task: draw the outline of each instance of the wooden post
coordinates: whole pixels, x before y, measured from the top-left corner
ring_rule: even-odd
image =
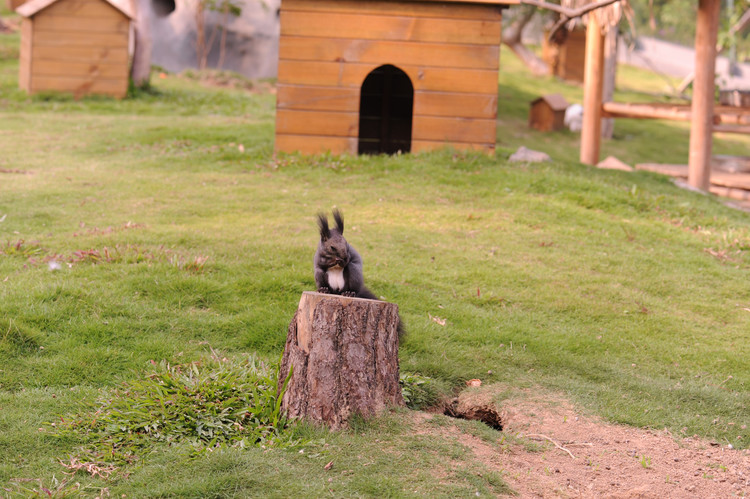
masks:
[[[696,29],[695,48],[695,74],[691,110],[691,127],[689,156],[688,183],[695,188],[707,191],[710,184],[710,168],[712,149],[713,114],[714,106],[716,47],[720,8],[720,0],[699,0]]]
[[[591,13],[588,17],[585,54],[583,116],[581,135],[580,160],[583,164],[595,165],[599,160],[600,155],[601,133],[602,97],[603,85],[603,66],[604,38],[601,31],[601,25],[596,13]]]
[[[289,326],[286,344],[280,368],[279,383],[281,388],[291,369],[292,374],[282,399],[281,409],[291,418],[300,418],[338,428],[346,426],[351,415],[373,416],[390,406],[404,405],[399,380],[398,351],[398,308],[394,303],[310,292],[304,292],[295,315]]]

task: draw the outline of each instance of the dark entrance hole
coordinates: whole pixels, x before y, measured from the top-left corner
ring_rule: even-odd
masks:
[[[362,83],[360,101],[358,154],[394,154],[398,152],[410,152],[411,143],[414,89],[411,81],[406,73],[393,65],[383,65],[371,71]]]
[[[477,420],[482,422],[494,429],[498,431],[503,431],[503,424],[500,413],[493,406],[481,404],[476,405],[460,404],[458,399],[454,399],[446,406],[443,413],[448,416],[460,419],[473,420]]]
[[[175,0],[152,0],[152,9],[156,16],[161,18],[169,16],[173,12],[174,12],[176,7]]]

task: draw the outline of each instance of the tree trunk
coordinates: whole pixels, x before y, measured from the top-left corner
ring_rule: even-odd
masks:
[[[613,101],[616,81],[617,63],[617,52],[618,28],[615,26],[610,28],[605,36],[604,45],[604,59],[602,101],[604,103]],[[609,139],[613,138],[615,120],[612,118],[602,119],[602,138]]]
[[[397,326],[399,322],[398,307],[392,303],[311,292],[304,292],[294,317],[289,326],[286,344],[280,368],[279,389],[291,373],[280,407],[291,418],[300,418],[338,428],[346,426],[350,417],[357,414],[367,417],[375,415],[390,406],[403,405],[399,379]]]
[[[150,8],[150,4],[149,0],[137,0],[134,4],[136,8],[136,16],[134,34],[134,51],[131,72],[131,77],[135,86],[140,88],[147,87],[150,82],[152,48],[153,44],[151,35],[150,22],[147,13]]]
[[[522,43],[522,33],[524,28],[528,23],[536,12],[536,8],[531,6],[523,5],[516,8],[523,9],[518,16],[502,33],[502,43],[508,46],[516,55],[535,75],[540,76],[549,74],[549,68],[547,64],[532,51]]]

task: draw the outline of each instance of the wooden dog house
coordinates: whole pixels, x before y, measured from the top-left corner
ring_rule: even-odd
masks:
[[[542,131],[551,131],[560,130],[564,128],[565,113],[568,107],[568,103],[562,95],[558,94],[549,94],[533,100],[530,105],[529,122],[529,127]]]
[[[448,145],[461,149],[477,149],[493,152],[495,146],[499,56],[502,9],[519,0],[283,0],[281,6],[281,32],[279,56],[275,150],[288,152],[383,153],[426,151]]]
[[[15,11],[23,17],[21,35],[19,82],[20,88],[30,93],[45,91],[71,92],[77,97],[89,94],[102,94],[122,98],[127,94],[129,73],[129,49],[131,25],[134,14],[129,0],[29,0]]]

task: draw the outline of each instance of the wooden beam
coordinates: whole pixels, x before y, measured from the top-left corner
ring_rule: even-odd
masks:
[[[580,153],[580,161],[585,164],[594,165],[598,163],[600,155],[603,82],[603,66],[604,38],[601,31],[601,25],[596,15],[589,15],[586,38],[584,78],[584,92],[583,105],[584,111],[582,125]]]
[[[690,107],[686,105],[670,105],[647,103],[634,103],[606,102],[602,105],[604,117],[619,118],[650,119],[659,119],[681,121],[690,121],[691,117]]]
[[[696,28],[695,49],[695,75],[691,111],[692,117],[690,138],[688,183],[693,187],[703,190],[708,190],[710,183],[710,163],[712,151],[712,139],[714,106],[716,47],[720,8],[720,0],[699,0]]]
[[[716,133],[723,133],[746,134],[750,134],[750,126],[746,125],[714,125],[713,130]]]

